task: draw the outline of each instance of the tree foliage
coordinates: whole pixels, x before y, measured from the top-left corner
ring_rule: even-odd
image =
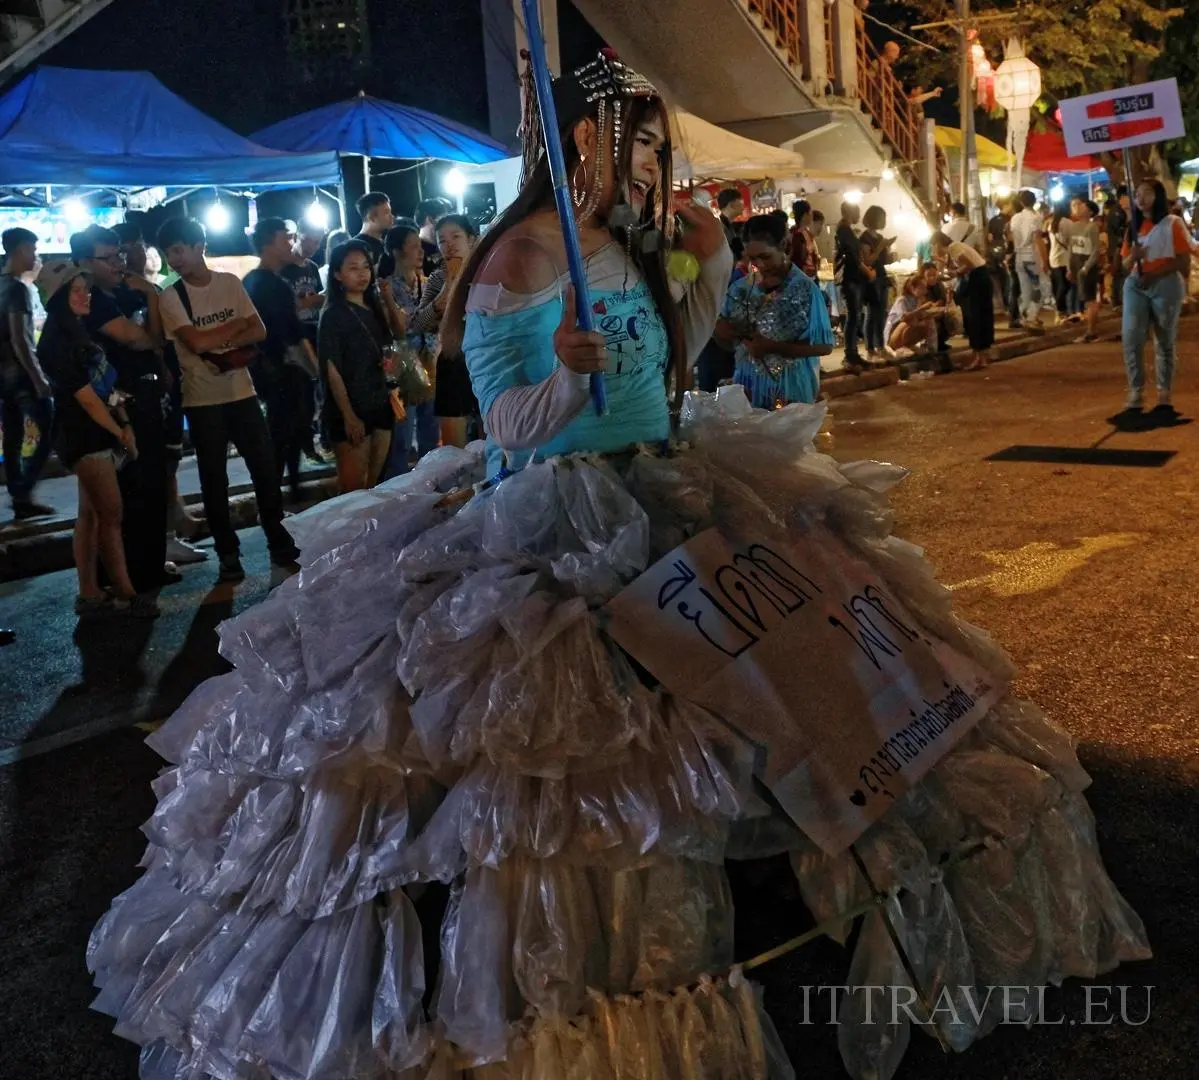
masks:
[[[1151,71],[1151,78],[1177,77],[1187,136],[1170,145],[1169,156],[1173,164],[1199,156],[1199,0],[1193,0],[1187,11],[1188,17],[1179,19],[1170,25],[1161,54],[1156,60]]]
[[[1161,0],[1066,0],[1041,6],[1002,0],[972,10],[981,41],[994,67],[1003,61],[1003,46],[1009,37],[1021,38],[1026,54],[1040,66],[1044,93],[1054,98],[1063,98],[1145,81],[1162,53],[1164,30],[1183,10]],[[918,33],[942,51],[938,54],[924,49],[911,56],[923,80],[931,85],[956,84],[959,40],[956,25]],[[914,24],[956,19],[956,5],[945,0],[909,0]]]
[[[994,68],[1002,62],[1004,45],[1011,36],[1021,39],[1025,52],[1041,69],[1043,98],[1033,116],[1034,128],[1045,123],[1058,99],[1092,93],[1177,74],[1189,129],[1196,133],[1195,149],[1199,153],[1199,20],[1180,19],[1186,12],[1167,0],[1060,0],[1042,6],[1011,0],[997,0],[972,10],[972,22]],[[916,32],[941,51],[915,50],[908,57],[918,80],[928,85],[957,86],[959,31],[956,22],[946,27]],[[906,0],[913,15],[910,25],[956,19],[956,5],[950,0]],[[1142,148],[1135,166],[1137,172],[1161,171],[1150,148]],[[1124,182],[1122,163],[1111,155],[1103,154],[1104,165],[1115,182]]]

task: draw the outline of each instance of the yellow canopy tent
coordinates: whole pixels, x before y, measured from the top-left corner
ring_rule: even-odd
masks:
[[[976,146],[979,166],[985,168],[1005,169],[1015,167],[1015,158],[1004,148],[982,136],[976,134]],[[960,129],[944,126],[937,124],[935,128],[936,144],[948,154],[962,152],[963,135]]]

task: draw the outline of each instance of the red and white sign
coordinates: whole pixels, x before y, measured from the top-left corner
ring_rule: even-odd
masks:
[[[1163,80],[1060,101],[1061,122],[1068,156],[1081,156],[1181,138],[1185,132],[1176,79]]]

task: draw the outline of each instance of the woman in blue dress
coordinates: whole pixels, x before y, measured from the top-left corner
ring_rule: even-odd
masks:
[[[754,408],[772,409],[793,402],[814,403],[820,392],[820,357],[830,352],[834,342],[828,311],[815,281],[794,265],[786,248],[786,226],[774,215],[761,215],[751,218],[745,227],[745,255],[757,272],[731,284],[714,334],[719,342],[736,345],[735,382],[743,386]]]
[[[800,404],[769,412],[749,410],[739,394],[689,399],[687,441],[672,440],[669,399],[712,331],[733,261],[716,218],[684,206],[683,260],[673,256],[669,130],[661,99],[646,81],[606,54],[559,79],[556,90],[597,331],[579,331],[537,126],[526,124],[528,167],[521,197],[479,244],[448,305],[442,332],[460,335],[488,434],[487,448],[438,448],[406,475],[291,519],[307,561],[301,573],[220,629],[221,651],[235,669],[202,685],[149,741],[173,765],[158,776],[143,873],[96,928],[86,957],[119,1034],[143,1044],[142,1080],[495,1080],[621,1077],[794,1080],[759,1001],[734,964],[733,908],[723,860],[787,853],[816,922],[832,928],[848,909],[866,910],[849,982],[907,989],[888,926],[929,988],[1040,984],[1146,954],[1142,928],[1103,872],[1070,743],[1031,706],[1003,697],[962,743],[848,849],[826,854],[792,824],[761,782],[762,748],[685,688],[660,685],[619,646],[603,609],[686,541],[746,529],[774,544],[796,541],[885,584],[924,629],[1002,682],[1008,662],[986,636],[958,621],[918,549],[892,537],[885,491],[900,470],[868,462],[842,467],[811,447],[824,410]],[[911,1027],[870,1020],[870,1004],[847,994],[837,1038],[854,1077],[893,1075]],[[998,1019],[994,1005],[981,1021],[932,1019],[959,1049]],[[778,598],[785,577],[754,562],[739,594]],[[793,702],[789,716],[837,729],[827,697]],[[595,416],[586,383],[600,369],[607,378],[609,412]],[[795,667],[855,679],[846,669],[802,653]],[[441,931],[435,990],[424,973],[437,921]],[[871,900],[855,858],[871,868],[880,902]],[[985,852],[948,870],[951,853]],[[688,261],[688,285],[667,270]]]
[[[568,283],[564,245],[539,131],[525,130],[526,180],[517,199],[481,239],[465,267],[442,324],[443,350],[462,342],[488,439],[490,464],[498,466],[504,449],[510,465],[573,451],[613,451],[644,442],[662,442],[671,434],[667,390],[672,382],[677,396],[687,387],[690,367],[708,339],[733,267],[719,220],[687,199],[672,207],[668,118],[660,98],[646,81],[610,61],[601,61],[594,75],[602,92],[614,95],[596,109],[588,106],[597,91],[567,78],[558,82],[560,116],[573,117],[564,130],[575,212],[588,278],[595,331],[580,332]],[[698,279],[688,289],[667,275],[676,212],[685,224],[678,246],[699,261]],[[607,415],[597,417],[589,405],[589,375],[604,371],[608,398]]]

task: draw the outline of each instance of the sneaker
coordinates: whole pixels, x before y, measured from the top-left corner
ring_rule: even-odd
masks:
[[[238,554],[221,556],[218,581],[231,583],[244,581],[246,575]]]
[[[178,565],[185,565],[205,561],[208,557],[208,551],[196,547],[177,537],[170,537],[167,542],[166,554],[169,561]]]
[[[74,603],[74,612],[80,618],[88,618],[103,614],[110,610],[112,603],[111,597],[107,595],[96,597],[76,596]]]
[[[1126,397],[1124,407],[1125,411],[1140,411],[1143,407],[1143,394],[1139,391],[1130,391]]]
[[[177,584],[183,581],[183,576],[173,562],[165,562],[162,576],[160,580],[163,587],[171,585]]]
[[[137,619],[157,619],[161,613],[159,608],[152,598],[139,594],[126,598],[114,598],[111,602],[111,610],[114,614]]]
[[[56,515],[57,511],[52,507],[29,500],[14,501],[12,505],[13,519],[19,521],[41,517],[51,517]]]

